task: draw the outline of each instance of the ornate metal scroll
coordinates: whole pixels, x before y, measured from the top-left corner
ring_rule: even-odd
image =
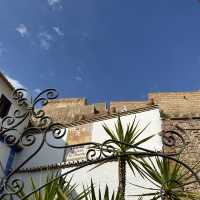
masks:
[[[46,116],[44,111],[40,108],[47,105],[49,101],[58,97],[58,92],[54,89],[49,89],[42,91],[35,99],[24,89],[16,89],[13,94],[13,99],[16,103],[17,108],[14,112],[12,116],[8,116],[3,119],[0,125],[0,137],[4,139],[5,143],[10,146],[33,147],[37,142],[37,147],[31,154],[6,176],[1,179],[0,184],[0,200],[9,198],[16,197],[19,192],[23,190],[25,184],[23,180],[15,177],[15,174],[21,170],[30,160],[37,156],[45,144],[46,145],[55,149],[65,149],[79,146],[79,147],[87,145],[91,147],[87,150],[86,157],[87,162],[68,171],[67,172],[56,177],[48,183],[44,184],[22,198],[22,199],[26,199],[35,192],[43,188],[51,182],[87,166],[116,159],[123,156],[133,155],[134,156],[141,156],[141,155],[150,157],[159,156],[164,158],[168,158],[184,166],[194,177],[196,182],[200,183],[200,181],[196,173],[189,166],[173,157],[179,154],[185,146],[185,142],[181,135],[174,131],[168,132],[164,135],[163,140],[164,144],[171,147],[176,145],[176,138],[177,136],[182,143],[180,152],[171,154],[167,154],[162,152],[156,152],[148,149],[142,148],[137,145],[132,145],[125,143],[120,143],[129,146],[129,152],[119,153],[116,149],[116,145],[120,141],[111,140],[107,140],[101,144],[93,142],[91,142],[73,145],[58,145],[58,143],[48,140],[50,135],[55,141],[62,139],[66,134],[66,126],[62,124],[53,122],[53,121],[50,117]],[[40,140],[36,137],[37,133],[41,135]],[[20,128],[26,125],[24,129]]]

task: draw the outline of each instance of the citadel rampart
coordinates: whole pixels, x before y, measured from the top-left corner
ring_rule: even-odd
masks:
[[[155,105],[158,105],[160,110],[162,121],[163,119],[163,130],[175,130],[180,133],[186,142],[186,147],[181,156],[182,160],[191,166],[200,160],[200,91],[195,92],[173,92],[153,93],[149,93],[147,101],[117,101],[111,102],[109,107],[106,106],[106,103],[88,104],[86,99],[82,98],[62,99],[50,102],[45,108],[46,113],[52,117],[56,121],[63,123],[68,123],[80,120],[86,120],[90,119],[94,117],[103,116],[114,113],[122,112]]]

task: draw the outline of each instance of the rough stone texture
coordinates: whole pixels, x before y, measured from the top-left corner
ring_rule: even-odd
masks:
[[[158,93],[153,93],[149,94],[149,99],[153,99],[151,100],[160,107],[161,115],[163,118],[163,130],[174,130],[181,134],[185,140],[186,144],[186,147],[182,153],[180,159],[191,167],[195,165],[200,159],[200,91],[195,92],[180,92]],[[187,189],[199,190],[198,184],[193,184],[188,186],[187,185]],[[200,165],[196,166],[195,170],[199,171]],[[180,143],[178,141],[177,145]]]
[[[159,105],[160,110],[166,114],[164,115],[167,115],[175,117],[183,117],[187,116],[191,117],[192,116],[196,117],[200,117],[200,91],[196,91],[198,92],[179,92],[159,93],[150,93],[149,95],[149,99],[151,99],[155,104]]]
[[[51,109],[45,110],[45,111],[47,115],[52,117],[53,120],[62,123],[69,123],[73,121],[77,121],[83,119],[84,119],[84,117],[89,115],[94,114],[94,105],[89,105],[85,106],[81,105],[70,105],[72,106],[60,107],[59,107],[55,109]]]
[[[66,98],[62,99],[50,100],[48,104],[44,107],[47,109],[54,107],[55,108],[63,107],[67,107],[73,105],[87,105],[87,102],[85,98]]]
[[[149,98],[146,104],[154,104],[159,106],[161,112],[161,116],[163,119],[163,130],[167,131],[168,130],[174,130],[180,133],[185,140],[186,144],[186,148],[182,153],[180,159],[191,167],[200,160],[200,91],[196,92],[179,92],[157,93],[150,93]],[[146,102],[128,102],[128,104],[125,102],[115,102],[114,106],[118,109],[125,107],[128,109],[134,108],[138,106],[144,106]],[[177,137],[177,146],[175,149],[164,146],[164,150],[170,152],[178,151],[178,146],[180,145],[180,141]],[[194,184],[187,186],[187,189],[197,190],[197,184]],[[200,169],[200,165],[196,166],[196,170]]]
[[[95,104],[94,105],[96,114],[97,113],[104,113],[108,112],[107,108],[106,103],[97,103]]]
[[[163,120],[163,130],[167,131],[168,130],[173,130],[179,133],[184,139],[186,143],[186,146],[182,153],[181,152],[180,159],[191,167],[193,167],[200,159],[200,119],[195,119],[189,118],[187,119],[181,119],[183,120],[176,119],[170,120],[172,119]],[[199,190],[198,184],[194,184],[187,186],[187,189],[197,189]],[[182,144],[178,138],[179,137],[176,137],[177,141],[176,148],[177,152],[179,150],[178,146]],[[194,169],[196,170],[194,171],[199,171],[200,167],[199,163]],[[165,148],[165,151],[169,152],[174,150],[169,148]]]
[[[148,105],[158,105],[160,109],[161,113],[161,117],[163,118],[163,130],[165,131],[170,130],[174,130],[178,132],[185,139],[186,145],[184,150],[181,155],[180,159],[191,167],[195,165],[200,159],[200,90],[195,92],[175,92],[153,93],[149,93],[147,102],[143,101],[139,102],[140,101],[122,102],[111,102],[111,108],[117,112],[123,111],[123,109],[127,109],[127,110],[144,107]],[[174,152],[179,150],[178,146],[180,146],[180,140],[176,137],[177,141],[176,148],[170,148],[165,146],[163,150],[170,152]],[[197,184],[193,184],[186,187],[186,189],[199,190],[199,187],[197,187]],[[200,165],[196,166],[195,170],[200,171]]]
[[[65,98],[67,99],[62,99],[54,100],[50,101],[44,108],[46,115],[51,117],[54,121],[62,123],[70,123],[72,122],[90,118],[97,115],[107,113],[108,111],[105,103],[98,103],[89,105],[87,104],[87,100],[84,98]]]
[[[181,155],[181,159],[190,166],[192,166],[200,160],[200,91],[195,92],[176,92],[154,93],[150,93],[147,101],[128,101],[110,102],[110,108],[107,109],[105,103],[101,103],[90,105],[87,104],[86,99],[81,98],[77,99],[68,99],[53,101],[47,106],[45,107],[45,111],[57,121],[66,123],[83,119],[89,118],[110,112],[120,112],[132,110],[146,107],[152,105],[158,105],[161,112],[161,116],[163,120],[163,130],[174,130],[182,135],[186,142],[186,147]],[[178,149],[168,148],[165,146],[164,150],[171,151],[175,151]],[[197,185],[194,184],[190,186],[192,189],[197,188]],[[179,144],[181,140],[177,140],[177,144]]]
[[[134,109],[141,108],[145,107],[149,105],[159,105],[159,106],[161,113],[165,114],[165,116],[178,118],[183,117],[200,117],[200,91],[195,91],[197,92],[170,92],[154,93],[150,93],[148,96],[148,100],[146,101],[122,101],[116,102],[118,101],[112,102],[110,104],[110,109],[113,110],[115,109],[117,113],[118,112],[122,111],[125,109],[129,110]]]
[[[130,110],[141,108],[147,107],[149,104],[149,102],[147,101],[126,101],[120,102],[114,101],[116,102],[112,101],[114,102],[110,102],[110,110],[113,111],[115,110],[115,112],[121,112],[125,111]]]

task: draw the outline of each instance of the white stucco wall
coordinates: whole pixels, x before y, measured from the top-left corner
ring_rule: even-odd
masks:
[[[7,162],[11,149],[6,145],[0,142],[0,161],[3,169],[0,168],[0,178],[4,176],[4,172],[1,170],[5,170]]]
[[[60,162],[62,162],[64,153],[64,149],[56,149],[52,148],[45,144],[44,144],[40,151],[29,161],[23,166],[23,168],[27,168],[32,167],[41,166],[53,164]],[[33,145],[25,147],[24,148],[21,152],[17,153],[14,166],[16,167],[18,165],[28,158],[28,157],[36,151],[42,142],[43,136],[42,134],[36,134],[35,137],[36,137],[36,141]],[[60,140],[55,140],[51,137],[49,137],[49,141],[56,145],[61,146],[65,144],[65,143],[62,139]]]
[[[9,111],[8,115],[13,115],[13,113],[16,107],[11,98],[12,92],[11,88],[10,88],[4,80],[0,77],[0,98],[2,94],[6,96],[12,103],[11,107]],[[0,161],[2,164],[4,171],[5,169],[10,152],[10,147],[9,147],[6,145],[1,142],[3,141],[0,141]],[[1,178],[4,174],[4,173],[0,167],[0,176]],[[1,126],[2,119],[0,116],[0,124]]]
[[[8,98],[11,103],[11,106],[9,112],[7,116],[9,116],[13,117],[14,115],[15,110],[18,109],[22,111],[23,113],[23,109],[20,107],[18,107],[16,102],[14,100],[13,102],[12,95],[13,91],[4,79],[0,76],[0,98],[2,94],[6,96],[7,100]],[[2,164],[4,173],[0,167],[0,177],[3,177],[5,172],[6,166],[11,150],[11,148],[7,145],[0,141],[0,161]],[[27,121],[26,119],[23,123],[16,127],[16,131],[10,131],[6,133],[8,134],[12,134],[17,136],[18,138],[23,131],[25,126],[26,128],[27,124]],[[2,124],[2,118],[0,118],[0,127]],[[16,119],[15,123],[16,125],[18,121],[19,122],[20,119]],[[8,127],[5,122],[3,125],[4,127]]]
[[[26,164],[22,166],[23,169],[41,166],[45,166],[62,162],[63,160],[64,153],[64,149],[55,149],[50,147],[46,144],[44,144],[41,149],[30,161],[26,162]],[[42,171],[30,173],[21,173],[16,175],[15,178],[18,177],[23,180],[25,184],[24,190],[27,194],[31,189],[31,177],[32,177],[36,185],[39,186],[43,185],[46,181],[47,176],[51,175],[52,173],[56,173],[56,170],[53,171],[51,170],[47,171]],[[15,157],[15,160],[13,168],[16,168],[22,163],[37,150],[42,142],[43,138],[43,134],[35,134],[36,140],[34,144],[30,146],[24,147],[22,151],[18,153]],[[52,144],[59,146],[61,146],[65,145],[65,141],[61,139],[57,140],[53,139],[53,137],[49,133],[48,141]]]
[[[107,163],[91,171],[88,171],[95,165],[88,167],[84,168],[68,176],[69,177],[73,176],[74,183],[78,184],[77,192],[82,191],[82,185],[90,185],[91,177],[95,183],[97,190],[99,185],[103,191],[107,183],[109,187],[111,192],[116,191],[118,183],[118,164],[116,161],[114,162]],[[162,150],[162,145],[161,138],[159,134],[161,130],[161,121],[159,111],[158,109],[153,109],[148,111],[147,111],[136,114],[136,121],[140,121],[138,129],[142,129],[149,123],[150,123],[147,129],[143,133],[139,139],[141,139],[149,136],[155,134],[155,136],[149,141],[141,146],[156,151]],[[65,154],[65,149],[55,149],[50,147],[45,144],[38,154],[27,163],[23,168],[41,166],[58,163],[62,162]],[[101,143],[108,139],[109,139],[102,126],[105,123],[109,128],[114,129],[114,125],[118,119],[116,118],[106,120],[92,123],[92,141]],[[127,188],[126,195],[136,194],[140,194],[145,191],[130,185],[129,182],[140,185],[149,187],[153,186],[149,182],[144,180],[136,173],[135,177],[127,166]],[[32,176],[38,186],[44,184],[46,179],[47,174],[51,174],[52,171],[39,172],[27,173],[18,174],[17,176],[23,179],[25,183],[25,188],[26,192],[30,191],[30,176]],[[40,144],[42,135],[36,135],[37,141],[33,146],[24,148],[25,149],[16,155],[14,168],[16,167],[35,151]],[[124,129],[126,129],[128,123],[133,121],[135,114],[132,114],[121,117]],[[58,146],[63,146],[66,142],[67,135],[61,140],[53,140],[50,133],[48,140],[50,141]],[[127,195],[126,199],[136,200],[136,197],[128,197]],[[64,173],[71,169],[64,169],[60,172]],[[148,198],[144,198],[144,200],[150,199]]]
[[[16,107],[17,106],[13,103],[12,96],[12,91],[5,81],[0,78],[0,98],[2,94],[6,96],[12,104],[9,112],[8,115],[12,115]],[[0,124],[2,120],[0,117]]]
[[[97,188],[97,190],[99,185],[104,190],[107,183],[111,191],[115,190],[116,191],[118,183],[118,162],[112,162],[103,165],[91,171],[88,171],[95,166],[94,165],[80,170],[73,174],[73,178],[74,182],[80,185],[77,191],[82,191],[82,185],[90,185],[91,177]],[[149,122],[150,124],[148,127],[143,133],[139,139],[145,138],[151,135],[155,134],[155,136],[144,144],[140,146],[151,150],[160,151],[162,150],[162,144],[161,137],[158,135],[161,131],[161,121],[159,111],[158,109],[155,109],[144,112],[136,114],[136,119],[140,121],[138,129],[143,129]],[[136,176],[133,175],[128,166],[127,169],[127,186],[126,195],[137,194],[145,193],[144,189],[136,188],[129,183],[131,182],[139,185],[148,187],[152,187],[152,185],[149,181],[143,180],[136,172]],[[106,124],[109,128],[114,129],[114,125],[118,119],[116,118],[107,120],[93,123],[92,140],[93,142],[97,142],[101,143],[105,141],[105,140],[109,138],[101,125]],[[135,115],[134,114],[121,117],[122,122],[125,129],[126,129],[128,123],[133,121]],[[136,200],[138,197],[128,197],[127,195],[126,199]],[[65,173],[69,169],[63,169],[61,173]],[[143,198],[147,200],[150,197]]]

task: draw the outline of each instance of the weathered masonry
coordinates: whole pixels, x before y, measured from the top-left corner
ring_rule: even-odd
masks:
[[[96,117],[103,117],[110,113],[119,113],[136,109],[144,108],[149,106],[158,105],[163,123],[162,124],[164,130],[169,130],[174,129],[180,132],[186,141],[187,146],[183,153],[182,158],[189,164],[193,164],[200,159],[200,91],[195,92],[173,92],[149,93],[147,101],[120,101],[110,102],[110,107],[106,107],[106,103],[88,104],[85,98],[64,99],[56,100],[49,103],[45,108],[46,113],[53,117],[55,121],[66,123],[74,122],[81,120],[88,120],[93,119]]]

